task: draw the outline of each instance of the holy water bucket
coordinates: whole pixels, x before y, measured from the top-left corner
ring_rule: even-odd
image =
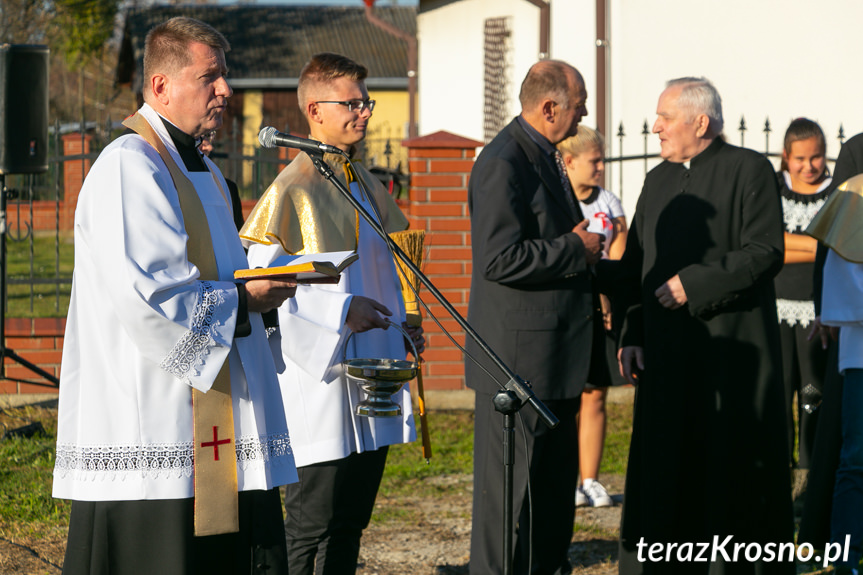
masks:
[[[399,391],[405,383],[416,377],[418,369],[418,362],[399,359],[364,358],[346,359],[347,341],[343,353],[343,365],[348,379],[356,383],[366,393],[366,398],[356,406],[356,415],[370,417],[396,417],[401,415],[401,407],[392,401],[392,395]],[[387,321],[391,326],[399,330],[410,344],[415,359],[419,357],[416,348],[407,332],[400,326],[393,322]],[[353,337],[353,332],[348,338]]]

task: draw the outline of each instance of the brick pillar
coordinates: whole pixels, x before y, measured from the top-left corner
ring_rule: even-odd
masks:
[[[5,331],[7,347],[15,351],[20,357],[59,378],[66,319],[62,318],[7,318]],[[6,377],[11,379],[0,380],[0,394],[58,393],[58,389],[35,373],[7,356],[3,358]]]
[[[64,195],[61,210],[61,230],[71,230],[74,223],[74,214],[78,197],[82,187],[84,179],[89,171],[92,163],[89,159],[76,159],[63,162]],[[72,133],[62,136],[63,148],[63,156],[70,156],[90,153],[92,138],[91,134],[84,134],[83,141],[80,133]]]
[[[404,141],[402,145],[408,149],[410,175],[410,202],[407,213],[412,229],[422,229],[426,231],[424,260],[422,270],[432,283],[464,318],[467,314],[471,273],[470,224],[467,203],[467,185],[476,150],[483,143],[445,132],[436,133]],[[449,340],[433,321],[426,319],[423,324],[426,333],[427,349],[424,355],[424,386],[430,390],[456,390],[465,388],[462,353]],[[420,295],[438,319],[460,345],[465,343],[465,332],[427,290],[421,288]]]
[[[300,151],[296,148],[280,147],[278,149],[278,158],[285,161],[286,163],[278,165],[278,170],[279,172],[285,168],[289,162],[296,158]],[[308,135],[302,135],[294,132],[290,132],[289,135],[296,136],[307,139]]]

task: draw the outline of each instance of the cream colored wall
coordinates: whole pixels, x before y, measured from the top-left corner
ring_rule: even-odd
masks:
[[[387,166],[387,158],[384,153],[386,145],[386,138],[390,140],[392,151],[389,161],[391,167],[395,168],[400,159],[406,171],[406,155],[400,145],[401,141],[407,137],[407,128],[409,116],[409,101],[407,91],[384,91],[372,90],[368,93],[370,98],[376,100],[376,106],[369,124],[367,135],[367,151],[365,160],[368,166]]]
[[[258,140],[258,136],[263,118],[262,112],[263,104],[263,95],[261,91],[250,91],[243,92],[243,108],[242,139],[244,155],[254,155],[255,150],[259,145]],[[242,173],[242,182],[245,187],[252,183],[253,177],[254,163],[250,161],[243,162]]]

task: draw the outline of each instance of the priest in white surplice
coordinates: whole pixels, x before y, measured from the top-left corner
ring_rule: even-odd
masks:
[[[227,40],[209,25],[191,18],[174,18],[154,28],[147,36],[144,59],[144,106],[124,123],[130,129],[103,150],[83,184],[75,215],[75,267],[61,372],[57,453],[54,477],[54,497],[73,500],[64,573],[158,574],[217,573],[258,573],[263,564],[269,573],[287,573],[278,486],[297,480],[286,419],[260,313],[274,308],[296,292],[295,282],[250,282],[243,287],[233,281],[234,270],[249,266],[234,226],[227,185],[219,170],[195,149],[196,139],[219,127],[231,89],[225,81]]]
[[[248,218],[240,234],[249,249],[249,264],[264,267],[284,253],[315,253],[356,249],[360,259],[346,269],[337,285],[299,286],[295,297],[278,308],[284,365],[279,374],[300,481],[286,488],[286,531],[290,575],[311,575],[315,573],[355,573],[361,535],[370,520],[389,445],[414,441],[415,430],[408,386],[393,396],[402,409],[402,417],[374,418],[355,416],[355,407],[363,398],[362,391],[344,376],[341,358],[405,358],[406,341],[398,329],[387,329],[386,319],[403,324],[405,311],[394,263],[385,243],[357,213],[335,187],[318,173],[308,155],[301,153],[278,176]],[[326,53],[313,56],[300,73],[298,96],[300,107],[309,122],[311,137],[349,153],[364,137],[374,104],[365,87],[366,68],[345,57]],[[387,232],[405,230],[408,222],[380,182],[358,163],[351,167],[341,155],[327,154],[324,159],[370,213],[378,212]],[[407,331],[421,352],[424,340],[421,327]],[[376,210],[358,187],[357,177],[365,183],[375,200]]]

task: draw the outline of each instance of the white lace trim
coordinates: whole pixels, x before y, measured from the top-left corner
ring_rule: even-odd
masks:
[[[193,467],[193,442],[182,442],[170,444],[78,446],[73,444],[57,444],[55,470],[62,478],[72,472],[78,478],[107,480],[122,479],[128,474],[137,474],[146,478],[170,478],[191,477]]]
[[[146,479],[175,479],[193,476],[193,442],[179,442],[171,444],[81,446],[71,444],[58,444],[56,449],[55,472],[61,479],[71,475],[76,479],[105,481],[124,480],[128,477],[136,476]],[[266,463],[279,465],[284,462],[284,458],[292,453],[288,433],[264,437],[241,437],[236,445],[238,465],[242,470],[259,467]]]
[[[785,225],[788,233],[794,233],[806,229],[813,218],[824,204],[826,201],[826,197],[812,202],[800,202],[784,197],[781,198]]]
[[[205,357],[208,353],[210,347],[215,345],[213,334],[214,315],[218,306],[224,302],[221,292],[216,290],[209,281],[199,282],[198,300],[193,313],[192,323],[189,331],[178,341],[165,359],[161,362],[160,367],[167,372],[185,383],[190,385],[190,377],[199,374],[198,369],[203,363]]]
[[[782,299],[777,298],[777,312],[780,323],[784,321],[791,327],[799,323],[804,328],[808,326],[815,318],[815,311],[814,302],[810,301],[802,301]]]
[[[268,463],[279,460],[291,454],[292,453],[290,443],[289,435],[286,431],[285,433],[265,438],[258,438],[252,437],[240,438],[236,446],[238,463],[243,470],[254,466],[259,463]]]

